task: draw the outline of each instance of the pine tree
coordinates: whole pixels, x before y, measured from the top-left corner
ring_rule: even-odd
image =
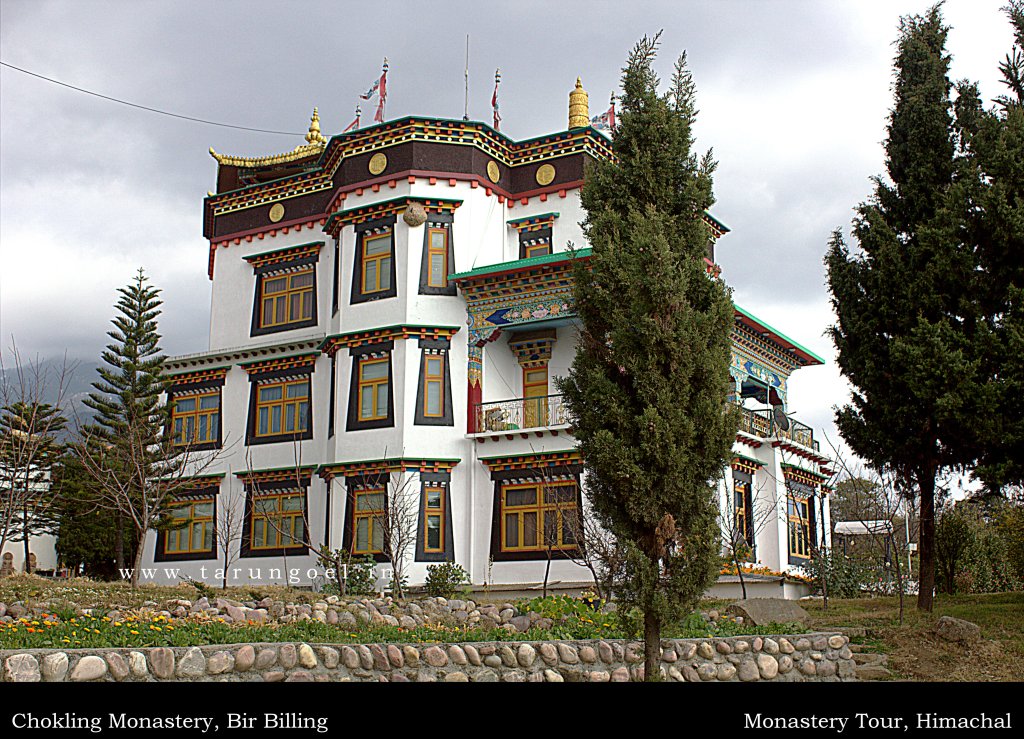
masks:
[[[659,680],[661,626],[689,612],[716,577],[722,540],[717,523],[717,486],[730,454],[739,418],[726,405],[733,307],[727,287],[707,274],[703,259],[710,237],[702,215],[713,204],[711,152],[699,160],[692,150],[695,88],[683,55],[677,61],[670,91],[660,96],[653,66],[660,34],[636,44],[623,71],[622,115],[612,146],[616,160],[597,164],[588,170],[581,201],[586,211],[584,231],[593,252],[590,261],[575,268],[575,305],[581,324],[576,358],[561,386],[585,464],[587,498],[602,525],[612,532],[625,549],[627,577],[616,588],[623,608],[637,607],[643,612],[646,680]]]
[[[988,343],[986,374],[997,395],[998,412],[972,425],[978,430],[979,465],[975,473],[992,493],[1010,485],[1024,485],[1024,406],[1024,242],[1024,0],[1013,0],[1006,10],[1014,30],[1015,44],[1000,66],[1007,93],[997,99],[995,108],[984,109],[976,84],[960,82],[955,109],[960,159],[959,186],[963,192],[964,240],[973,247],[979,262],[976,282],[970,292],[978,301],[992,340]]]
[[[97,411],[97,424],[86,431],[85,443],[80,446],[80,460],[98,495],[97,505],[114,513],[117,526],[117,559],[123,560],[124,526],[132,526],[135,548],[130,584],[137,586],[146,532],[164,522],[167,506],[176,491],[185,485],[188,473],[197,474],[196,466],[187,449],[176,448],[171,435],[163,433],[168,424],[169,406],[162,405],[161,398],[166,386],[162,375],[165,358],[161,353],[156,320],[160,313],[159,290],[146,284],[148,280],[141,269],[134,281],[119,291],[121,296],[116,307],[119,313],[112,321],[115,328],[107,333],[113,341],[101,355],[107,366],[98,368],[101,380],[92,383],[96,391],[84,402]]]
[[[934,542],[936,479],[950,469],[962,469],[973,462],[975,425],[992,413],[992,394],[983,381],[982,345],[987,341],[985,326],[970,288],[974,284],[976,260],[972,249],[963,244],[964,189],[955,186],[957,170],[946,42],[947,30],[937,5],[923,15],[902,18],[896,61],[895,105],[890,116],[885,147],[889,182],[876,177],[874,198],[858,207],[852,232],[862,252],[852,255],[838,230],[834,233],[826,258],[828,281],[837,322],[830,330],[840,369],[853,386],[852,403],[837,411],[837,427],[853,450],[879,468],[897,473],[906,494],[920,496],[920,582],[918,608],[931,611],[935,571]]]

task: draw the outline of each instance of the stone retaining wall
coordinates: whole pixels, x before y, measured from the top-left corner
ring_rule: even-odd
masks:
[[[0,650],[4,682],[165,681],[470,682],[629,682],[643,679],[643,643],[633,641],[497,642],[429,645],[421,644],[316,645],[287,643],[245,644],[166,648],[55,650]],[[661,664],[666,680],[683,681],[855,681],[854,663],[846,636],[830,632],[801,635],[664,640]]]

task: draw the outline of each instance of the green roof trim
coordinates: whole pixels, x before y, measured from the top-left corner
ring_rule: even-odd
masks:
[[[731,229],[724,224],[724,223],[715,217],[708,211],[704,211],[704,215],[713,222],[725,233],[731,232]]]
[[[211,367],[207,367],[196,369],[186,370],[175,372],[168,372],[164,373],[164,379],[172,379],[184,375],[195,374],[201,372],[210,372],[220,370],[230,371],[233,365],[226,365]]]
[[[498,455],[482,457],[477,457],[478,461],[488,461],[501,459],[520,458],[533,458],[545,456],[578,452],[578,448],[575,447],[571,449],[544,451],[545,452],[520,453],[509,453]]]
[[[734,307],[737,312],[754,322],[774,335],[777,339],[781,339],[785,342],[789,344],[798,351],[804,353],[810,359],[814,360],[818,363],[825,364],[825,360],[821,357],[766,323],[738,305],[734,303]]]
[[[742,454],[734,453],[733,457],[761,467],[765,466],[764,462]]]
[[[303,465],[298,467],[292,466],[253,470],[243,470],[234,473],[236,477],[243,477],[258,474],[262,474],[287,471],[293,471],[304,472],[308,471],[312,473],[318,469],[318,465]]]
[[[780,464],[784,468],[788,468],[796,470],[804,474],[824,480],[830,479],[830,476],[809,470],[794,464],[784,462]]]
[[[243,260],[248,261],[252,261],[259,258],[290,251],[315,245],[324,246],[326,242],[324,240],[320,240],[280,248],[243,257]]]
[[[449,275],[449,279],[454,280],[465,279],[495,273],[508,272],[550,264],[555,264],[576,259],[590,258],[593,250],[589,247],[571,252],[566,251],[511,261],[480,267],[467,272]]]
[[[237,365],[244,368],[246,367],[258,364],[262,364],[271,361],[277,361],[305,357],[315,357],[320,355],[322,353],[318,348],[313,350],[295,354],[285,355],[278,357],[269,357],[248,362],[241,362]]]
[[[364,460],[344,461],[337,461],[330,463],[323,463],[317,466],[317,471],[322,470],[332,467],[368,464],[384,464],[406,462],[427,462],[450,463],[458,464],[464,461],[460,458],[409,457],[399,457],[395,458],[373,459]]]
[[[542,220],[550,218],[552,219],[560,217],[560,212],[549,212],[536,215],[506,221],[507,225],[514,226],[523,223],[536,220]]]

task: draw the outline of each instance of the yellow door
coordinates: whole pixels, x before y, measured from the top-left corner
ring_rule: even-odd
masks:
[[[547,426],[548,422],[547,396],[548,392],[548,372],[546,366],[539,368],[530,368],[524,369],[523,379],[524,393],[524,428]]]

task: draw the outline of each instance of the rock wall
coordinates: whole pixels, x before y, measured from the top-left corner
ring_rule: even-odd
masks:
[[[494,642],[430,645],[414,644],[320,645],[285,643],[218,645],[166,648],[55,650],[0,650],[4,682],[166,681],[467,682],[623,682],[643,680],[643,643],[634,641],[584,641]],[[669,640],[663,640],[661,666],[665,679],[678,682],[855,681],[854,663],[846,635],[830,633],[795,635]]]

